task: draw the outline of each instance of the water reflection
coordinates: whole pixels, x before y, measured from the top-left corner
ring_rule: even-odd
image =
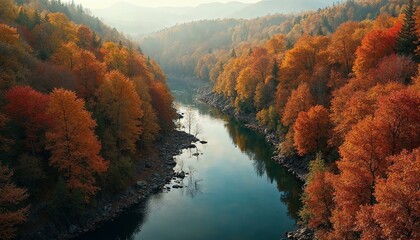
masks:
[[[186,196],[193,198],[197,195],[203,193],[201,190],[201,182],[203,181],[202,179],[198,179],[196,175],[196,172],[192,167],[188,169],[189,175],[187,179],[187,185],[182,189],[182,193]]]
[[[123,215],[108,223],[98,230],[83,237],[80,239],[175,239],[201,239],[205,240],[220,239],[281,239],[283,232],[292,230],[295,226],[300,205],[301,184],[288,172],[270,159],[273,149],[264,141],[264,137],[244,127],[219,111],[204,104],[195,103],[190,93],[176,92],[177,98],[180,102],[180,109],[185,110],[186,106],[194,105],[194,111],[203,127],[202,139],[209,140],[208,144],[196,143],[196,148],[185,149],[182,155],[176,157],[177,165],[174,170],[188,172],[186,178],[182,180],[177,179],[175,183],[183,186],[183,188],[173,189],[169,192],[153,195],[143,203],[137,205]]]
[[[302,183],[296,180],[296,178],[290,173],[271,160],[272,153],[274,149],[266,143],[263,136],[252,131],[230,118],[225,126],[233,142],[242,152],[246,153],[249,159],[253,161],[253,165],[258,176],[262,176],[266,175],[268,181],[277,183],[277,189],[283,193],[280,200],[288,206],[288,211],[291,217],[298,221],[298,212],[301,207],[300,196],[302,192]]]
[[[285,169],[281,167],[270,159],[274,150],[269,144],[267,144],[263,136],[245,127],[237,121],[218,110],[200,102],[197,102],[195,98],[195,90],[189,90],[180,90],[175,92],[176,97],[182,104],[196,107],[201,115],[208,115],[217,119],[221,119],[226,122],[224,125],[233,143],[241,152],[245,153],[252,162],[256,173],[261,177],[265,175],[271,183],[276,182],[278,191],[283,193],[280,198],[281,202],[287,205],[289,216],[297,221],[299,217],[298,213],[302,205],[300,199],[303,183],[298,180],[290,173]]]

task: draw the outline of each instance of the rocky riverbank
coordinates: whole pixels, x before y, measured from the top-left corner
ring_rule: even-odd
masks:
[[[297,240],[310,240],[315,239],[313,230],[310,229],[306,227],[300,226],[297,230],[285,233],[285,237],[288,239]]]
[[[260,125],[254,116],[241,114],[236,113],[234,107],[230,102],[221,95],[212,92],[210,87],[198,89],[197,100],[208,104],[222,111],[222,112],[235,118],[239,121],[245,124],[246,128],[252,129],[264,135],[267,142],[276,147],[278,146],[281,140],[278,138],[277,134],[270,131],[266,128]],[[272,160],[284,166],[298,178],[305,183],[308,170],[309,161],[308,157],[301,157],[297,156],[286,157],[280,154],[277,150],[273,155]],[[309,240],[314,239],[314,232],[310,229],[304,226],[300,226],[294,231],[284,233],[287,239],[300,240]]]
[[[245,114],[238,114],[235,110],[231,103],[225,98],[223,96],[216,93],[212,92],[210,87],[206,87],[198,90],[197,95],[197,100],[208,104],[220,110],[224,113],[228,115],[232,116],[244,124],[247,128],[252,129],[264,135],[267,142],[273,146],[277,147],[281,141],[277,134],[260,125],[254,116]],[[276,150],[273,154],[272,159],[276,162],[284,166],[298,178],[305,183],[308,170],[309,160],[304,157],[294,156],[286,157],[280,154]]]
[[[137,203],[144,201],[152,194],[164,191],[169,191],[171,188],[164,188],[167,183],[174,182],[175,186],[178,179],[185,177],[185,173],[175,173],[173,169],[176,164],[175,157],[181,153],[183,149],[187,148],[194,142],[199,141],[194,136],[181,131],[173,131],[156,144],[156,148],[145,156],[140,158],[132,184],[122,193],[109,197],[105,197],[96,200],[95,204],[82,216],[78,222],[74,222],[66,225],[61,224],[59,225],[53,222],[48,222],[26,234],[20,239],[35,239],[39,240],[50,239],[72,239],[82,234],[96,229],[104,222],[112,220],[119,215],[126,209]]]

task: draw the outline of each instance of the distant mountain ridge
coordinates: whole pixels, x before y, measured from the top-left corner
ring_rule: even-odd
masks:
[[[103,9],[92,9],[92,12],[108,24],[126,33],[134,36],[143,35],[157,31],[177,24],[206,19],[241,18],[250,19],[276,13],[284,13],[297,12],[316,9],[325,7],[338,0],[264,0],[259,2],[252,4],[235,1],[224,3],[217,2],[202,4],[195,7],[143,7],[124,2],[119,2],[110,7]]]
[[[334,1],[310,0],[264,0],[245,7],[234,13],[229,17],[236,18],[254,18],[270,14],[281,13],[288,13],[304,11],[309,10],[314,10],[318,8],[322,8],[327,6]]]

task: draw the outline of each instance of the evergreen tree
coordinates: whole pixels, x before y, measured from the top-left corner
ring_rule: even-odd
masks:
[[[230,54],[231,59],[232,58],[236,58],[237,56],[234,48],[233,48]]]
[[[398,35],[395,48],[396,52],[402,55],[407,55],[412,56],[416,54],[416,50],[418,45],[418,37],[416,31],[415,14],[416,10],[413,3],[413,0],[410,0],[408,7],[404,11],[405,16],[403,25],[401,30]],[[419,56],[415,56],[415,60],[419,63]]]
[[[31,22],[26,12],[22,9],[21,8],[18,14],[18,16],[15,21],[19,24],[25,26],[29,28],[31,28]]]

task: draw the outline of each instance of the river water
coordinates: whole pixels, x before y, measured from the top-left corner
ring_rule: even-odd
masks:
[[[197,136],[202,140],[208,141],[208,144],[197,144],[197,149],[185,150],[181,155],[176,157],[177,165],[174,170],[183,170],[190,173],[182,182],[184,188],[176,189],[153,195],[144,202],[133,207],[113,221],[105,224],[97,230],[84,236],[83,239],[140,239],[145,240],[232,239],[283,239],[283,233],[295,229],[298,211],[301,206],[300,199],[302,183],[285,169],[270,160],[273,150],[264,140],[264,137],[244,127],[234,120],[205,104],[197,103],[192,100],[191,94],[181,91],[175,91],[182,113],[190,106],[202,131]],[[194,133],[195,124],[192,128]]]

